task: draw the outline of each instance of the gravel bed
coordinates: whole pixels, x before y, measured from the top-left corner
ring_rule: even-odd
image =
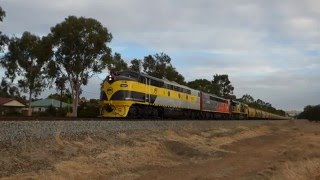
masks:
[[[27,138],[40,139],[51,137],[58,133],[66,135],[73,135],[85,133],[95,134],[108,133],[137,130],[154,130],[175,129],[192,128],[200,130],[204,130],[212,128],[240,126],[243,125],[249,126],[253,126],[261,124],[272,123],[283,123],[288,121],[286,120],[279,121],[261,120],[251,120],[243,121],[239,120],[235,121],[181,121],[183,120],[175,121],[127,121],[118,120],[116,121],[0,121],[0,143],[11,141],[11,142],[19,142]]]

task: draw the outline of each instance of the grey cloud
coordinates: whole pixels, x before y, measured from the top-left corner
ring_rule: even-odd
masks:
[[[58,0],[54,1],[32,0],[27,1],[19,0],[3,0],[1,5],[7,12],[7,16],[1,26],[3,32],[10,35],[14,34],[18,35],[26,30],[41,35],[47,34],[52,26],[60,22],[69,15],[83,16],[96,18],[111,31],[114,37],[112,45],[129,49],[131,44],[135,44],[149,51],[162,51],[180,58],[173,59],[173,63],[188,81],[197,78],[211,78],[214,73],[228,73],[238,89],[238,94],[251,93],[257,97],[263,97],[267,101],[273,102],[283,108],[300,108],[308,102],[313,103],[315,99],[320,99],[320,95],[315,94],[320,88],[314,84],[320,76],[317,72],[320,66],[319,55],[312,55],[312,51],[318,51],[320,47],[319,41],[320,11],[319,7],[320,2],[316,0],[282,0],[259,1],[251,0],[237,1],[187,0],[183,1],[177,0],[152,1],[148,0],[117,0],[113,1],[95,0]],[[290,100],[298,105],[286,105],[284,99]],[[301,100],[304,94],[308,94],[303,101],[293,101],[294,97]],[[279,98],[274,98],[278,95],[284,100],[279,102]],[[95,87],[98,81],[94,80],[94,85],[89,87]],[[310,93],[316,96],[311,98]]]

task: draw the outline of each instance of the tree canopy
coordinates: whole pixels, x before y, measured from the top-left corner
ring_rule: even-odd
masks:
[[[244,103],[249,104],[254,103],[255,100],[254,99],[251,95],[247,94],[246,94],[242,96],[239,100]]]
[[[214,93],[218,92],[218,90],[219,88],[213,84],[211,83],[213,82],[206,79],[196,79],[196,80],[188,82],[187,85],[191,88],[199,90],[204,92],[209,93],[216,94]]]
[[[219,75],[217,74],[213,76],[213,79],[212,84],[218,88],[216,93],[214,94],[218,94],[216,95],[220,96],[227,98],[231,98],[229,97],[233,95],[233,93],[234,87],[232,85],[227,74],[225,74]]]
[[[136,72],[141,72],[142,65],[142,61],[138,59],[135,59],[131,60],[131,67],[130,65],[129,69]]]
[[[51,32],[49,36],[52,42],[54,51],[54,57],[49,68],[51,69],[50,74],[53,78],[59,74],[64,74],[67,78],[70,85],[73,102],[73,110],[72,114],[75,118],[77,115],[77,107],[82,85],[86,85],[90,77],[96,73],[98,73],[105,69],[108,62],[110,62],[111,56],[111,49],[106,45],[112,40],[112,36],[106,27],[103,27],[101,23],[95,19],[82,17],[69,16],[62,22],[51,28]]]
[[[285,116],[285,111],[278,109],[274,108],[271,104],[260,99],[255,100],[251,95],[247,94],[245,94],[239,99],[238,100],[249,105],[251,107],[266,111],[272,113],[277,114],[283,116]]]
[[[115,53],[112,57],[110,61],[108,62],[107,66],[110,72],[116,72],[126,70],[128,70],[128,65],[122,58],[120,53]]]
[[[192,88],[195,89],[208,93],[214,94],[222,97],[227,98],[235,99],[235,97],[233,94],[234,87],[231,84],[231,83],[228,78],[228,75],[219,75],[217,74],[213,76],[213,80],[211,81],[210,81],[206,79],[197,79],[193,81],[188,82],[187,85]]]
[[[36,96],[40,94],[47,85],[47,76],[46,78],[47,71],[45,67],[46,64],[49,60],[52,54],[51,47],[47,38],[41,38],[28,32],[24,32],[21,38],[14,37],[10,39],[8,49],[8,51],[5,55],[0,61],[1,64],[6,70],[5,74],[7,78],[11,79],[12,82],[18,78],[18,87],[22,89],[24,93],[29,93],[29,115],[31,115],[31,109],[30,104],[32,96]]]
[[[309,105],[305,107],[303,112],[298,115],[298,118],[301,119],[307,119],[313,121],[320,121],[320,105],[313,106]]]
[[[3,46],[8,42],[8,38],[5,34],[4,36],[0,30],[0,52],[4,51],[3,50]],[[6,15],[5,11],[3,10],[1,6],[0,7],[0,21],[1,23]]]
[[[165,78],[171,81],[174,81],[180,84],[186,84],[184,80],[184,77],[173,67],[171,63],[171,59],[167,54],[163,53],[156,53],[158,54],[145,56],[142,63],[143,71],[147,74],[161,79]]]
[[[3,97],[20,97],[20,93],[18,87],[14,86],[16,85],[11,85],[11,83],[9,82],[4,78],[3,77],[0,85],[0,96]]]
[[[4,21],[3,20],[6,14],[4,10],[3,11],[2,7],[0,7],[0,21]]]

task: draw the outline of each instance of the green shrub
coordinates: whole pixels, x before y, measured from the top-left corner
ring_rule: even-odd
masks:
[[[320,121],[320,105],[312,106],[309,105],[305,107],[303,112],[298,115],[298,119],[307,119],[311,121]]]
[[[78,117],[87,118],[89,118],[98,117],[100,113],[99,107],[94,105],[83,105],[78,108]]]
[[[63,109],[52,107],[54,106],[49,106],[45,111],[39,112],[34,112],[33,115],[35,116],[50,117],[65,117],[68,111],[68,109],[66,108],[61,108]]]

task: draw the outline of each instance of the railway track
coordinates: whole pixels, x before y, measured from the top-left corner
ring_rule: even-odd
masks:
[[[285,123],[289,120],[278,121],[274,120],[214,120],[216,121],[208,120],[160,120],[143,120],[135,121],[127,119],[128,120],[120,120],[100,118],[29,118],[31,117],[18,119],[18,120],[12,117],[10,118],[0,119],[0,143],[6,142],[13,143],[19,143],[29,139],[38,139],[53,138],[58,133],[68,136],[75,136],[83,134],[99,135],[103,134],[107,138],[112,138],[111,134],[122,132],[139,130],[162,131],[169,129],[191,129],[206,130],[214,128],[236,127],[245,125],[246,126],[255,126],[263,124],[275,123],[280,124]]]
[[[25,116],[20,116],[22,117],[0,117],[0,121],[255,121],[259,119],[253,120],[229,120],[223,119],[225,120],[218,119],[214,119],[210,120],[206,119],[181,119],[163,118],[165,119],[155,118],[144,119],[138,118],[113,118],[99,117],[85,118],[65,117],[41,117],[33,116],[29,117]],[[273,121],[275,120],[270,120],[264,119],[260,121]]]
[[[25,116],[20,116],[22,117],[0,117],[0,121],[101,121],[114,120],[118,120],[114,118],[113,119],[109,118],[95,117],[97,118],[83,118],[65,117],[41,117],[33,116],[29,117]]]

